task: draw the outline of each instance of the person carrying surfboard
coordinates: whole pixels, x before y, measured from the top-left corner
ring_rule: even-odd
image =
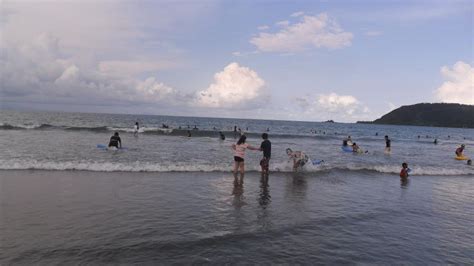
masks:
[[[121,138],[119,137],[119,133],[117,132],[115,132],[113,136],[110,139],[108,147],[116,147],[117,149],[122,147],[121,142]]]

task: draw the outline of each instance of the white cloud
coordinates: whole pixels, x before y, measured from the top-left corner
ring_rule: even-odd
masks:
[[[141,73],[154,72],[173,68],[177,66],[176,62],[161,61],[157,62],[153,61],[139,61],[133,60],[129,61],[123,60],[112,60],[110,61],[103,61],[99,62],[99,69],[102,73],[111,75],[116,76],[130,76],[136,75]]]
[[[299,23],[289,23],[278,22],[282,29],[275,33],[268,33],[262,32],[257,36],[251,39],[250,43],[254,44],[260,51],[269,52],[296,52],[306,50],[312,48],[318,48],[323,47],[333,49],[350,46],[353,37],[352,33],[343,31],[339,25],[324,12],[316,16],[301,16]]]
[[[285,21],[279,21],[274,24],[278,26],[281,27],[289,27],[287,26],[291,23],[287,20],[283,20]]]
[[[298,17],[304,15],[304,12],[300,11],[296,12],[295,12],[290,15],[292,17]]]
[[[259,26],[258,29],[258,30],[263,31],[269,29],[269,26],[265,25],[261,25],[263,26]]]
[[[449,103],[474,104],[474,68],[468,64],[461,61],[456,62],[451,69],[447,66],[441,67],[441,73],[443,77],[447,80],[435,91],[435,97],[438,101]]]
[[[362,103],[356,98],[350,95],[339,95],[335,93],[330,93],[328,94],[321,94],[315,97],[311,96],[299,97],[295,99],[295,103],[303,112],[300,117],[311,120],[322,120],[333,119],[337,121],[345,121],[343,122],[366,119],[370,116],[370,109]]]
[[[259,77],[257,73],[249,68],[240,66],[234,62],[225,67],[223,71],[219,72],[214,75],[214,82],[206,89],[197,93],[197,105],[203,107],[236,108],[254,106],[258,106],[259,103],[264,95],[264,80]]]

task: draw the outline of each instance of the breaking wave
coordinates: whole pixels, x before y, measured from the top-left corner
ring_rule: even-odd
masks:
[[[139,161],[127,163],[86,161],[75,161],[61,162],[49,161],[27,160],[0,160],[0,170],[75,170],[101,172],[230,172],[232,168],[232,164],[207,164],[166,162],[160,164],[152,162],[139,162]],[[378,173],[398,175],[401,167],[397,165],[375,166],[366,165],[364,166],[338,166],[327,163],[323,163],[319,165],[307,165],[303,172],[313,173],[333,171],[354,172],[359,172],[363,171],[371,173]],[[460,168],[452,169],[438,167],[412,166],[410,175],[415,176],[427,175],[428,176],[459,176],[474,175],[474,169],[470,168]],[[292,172],[291,164],[285,162],[281,163],[272,163],[270,170],[274,172]],[[247,171],[259,171],[259,166],[255,165],[247,165]]]

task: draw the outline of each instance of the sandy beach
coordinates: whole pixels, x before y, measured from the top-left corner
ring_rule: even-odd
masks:
[[[473,261],[474,242],[472,235],[474,180],[470,177],[417,176],[402,184],[397,176],[381,174],[367,178],[365,171],[353,172],[336,171],[316,173],[272,173],[268,183],[262,183],[257,172],[246,173],[243,184],[235,181],[231,173],[176,172],[153,173],[21,170],[0,172],[1,232],[1,264],[141,263],[150,264],[189,264],[193,263],[216,264],[232,263],[253,264],[279,263],[324,264],[357,263],[384,264],[402,263],[417,264],[468,264]]]

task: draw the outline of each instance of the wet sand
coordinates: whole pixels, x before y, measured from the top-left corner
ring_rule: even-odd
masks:
[[[414,176],[405,184],[396,175],[368,174],[364,171],[337,171],[314,173],[271,173],[268,183],[262,182],[257,172],[246,173],[243,181],[234,179],[232,173],[214,172],[180,172],[152,173],[22,170],[18,171],[0,171],[0,264],[130,263],[161,264],[179,263],[220,264],[226,263],[255,264],[284,263],[315,264],[365,263],[374,264],[472,264],[474,260],[474,243],[472,232],[474,209],[474,179],[470,176]]]

